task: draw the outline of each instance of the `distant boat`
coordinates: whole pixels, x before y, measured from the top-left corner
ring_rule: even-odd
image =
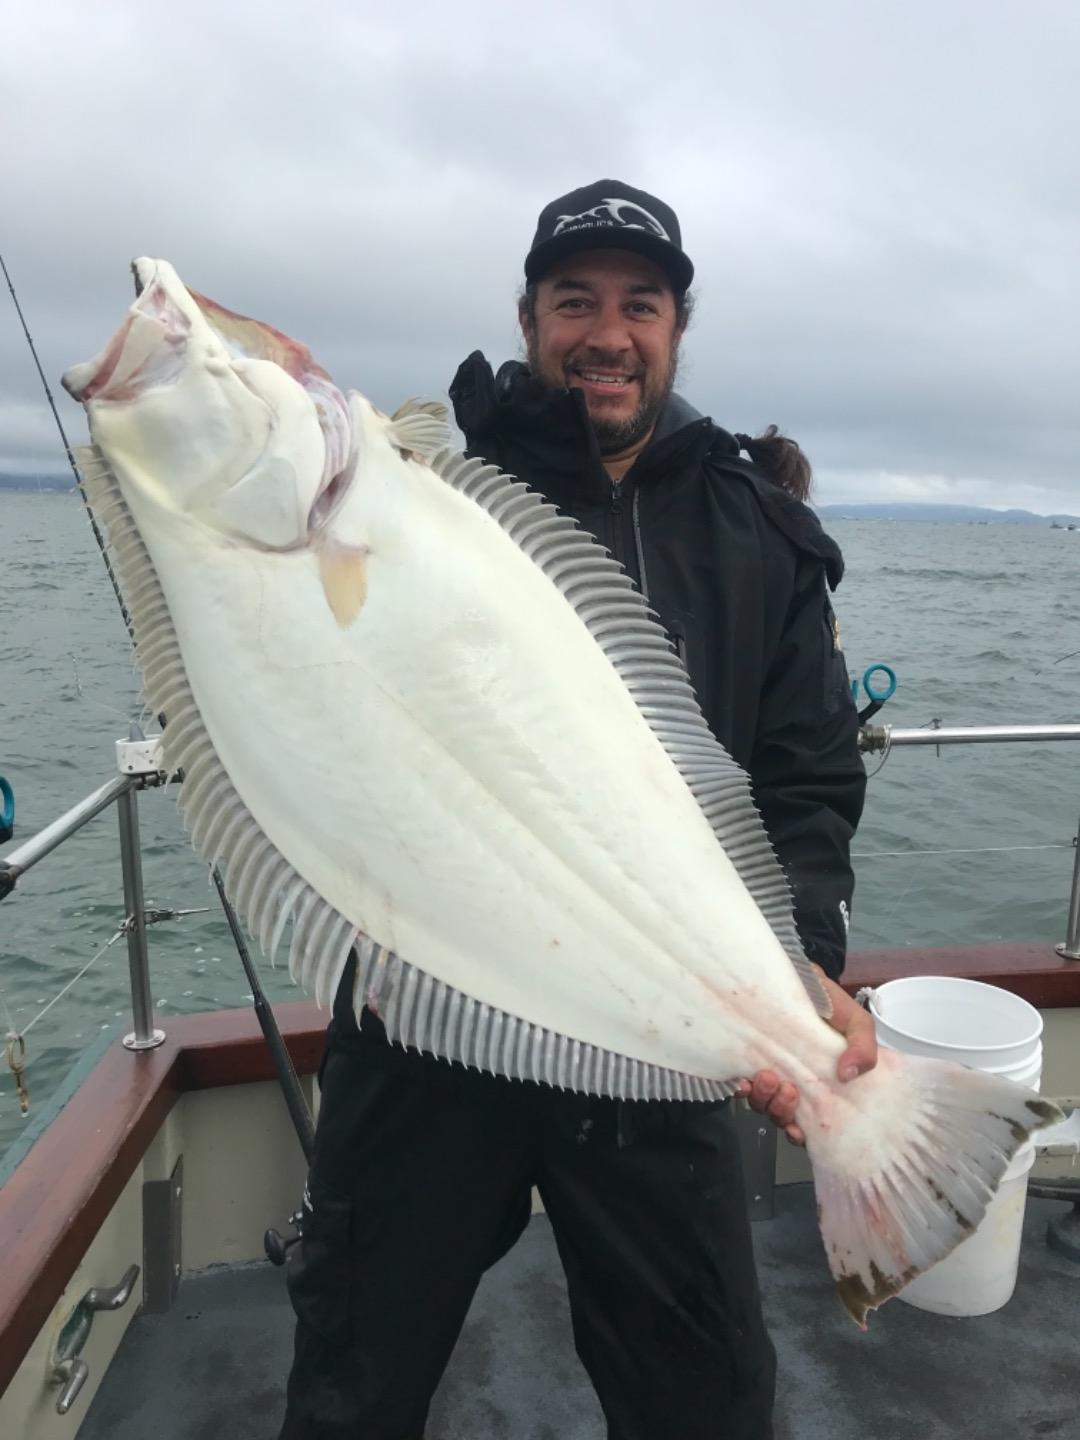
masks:
[[[1065,528],[1059,523],[1052,520],[1050,528],[1058,530]]]

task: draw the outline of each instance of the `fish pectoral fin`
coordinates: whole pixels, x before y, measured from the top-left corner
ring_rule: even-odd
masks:
[[[386,423],[389,437],[397,447],[424,459],[429,458],[448,446],[450,433],[448,408],[439,402],[410,399],[403,403]]]
[[[349,546],[329,539],[319,544],[318,559],[320,578],[327,601],[339,625],[344,628],[351,624],[359,614],[367,597],[367,561],[369,552],[367,546]]]

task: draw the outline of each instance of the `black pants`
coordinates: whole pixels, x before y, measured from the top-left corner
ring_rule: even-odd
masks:
[[[429,1403],[453,1349],[482,1273],[513,1245],[529,1221],[531,1185],[540,1190],[565,1270],[577,1349],[602,1404],[612,1440],[770,1440],[775,1356],[762,1321],[731,1106],[602,1101],[484,1075],[388,1046],[381,1024],[367,1011],[360,1030],[351,1016],[351,965],[339,992],[321,1075],[322,1101],[301,1242],[290,1254],[289,1287],[298,1322],[282,1440],[422,1440]]]

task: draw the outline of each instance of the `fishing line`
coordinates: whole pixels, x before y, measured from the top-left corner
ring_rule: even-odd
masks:
[[[4,258],[0,253],[0,266],[43,389],[81,498],[86,516],[103,561],[129,635],[133,638],[132,623],[123,601],[107,549],[107,544],[90,507],[81,475],[22,309]],[[108,709],[102,701],[94,701],[86,695],[79,679],[75,654],[69,650],[68,655],[75,673],[76,688],[80,698]],[[51,531],[47,528],[46,533],[53,572],[58,576],[61,572],[60,560]],[[36,476],[37,495],[41,498],[47,493],[40,477]],[[59,604],[56,609],[74,611],[74,606]],[[127,723],[131,716],[114,710]]]
[[[81,979],[104,953],[123,936],[125,932],[124,928],[120,927],[83,967],[57,993],[19,1032],[19,1038],[23,1039],[44,1015]]]
[[[56,995],[22,1028],[18,1029],[2,991],[0,997],[9,1026],[5,1037],[5,1059],[14,1079],[21,1115],[29,1114],[30,1100],[24,1077],[26,1062],[25,1037],[38,1021],[76,984],[108,949],[120,938],[124,931],[122,926]]]
[[[0,253],[0,268],[2,272],[47,399],[93,533],[104,563],[129,636],[134,637],[132,622],[123,600],[107,549],[106,543],[91,509],[80,472],[61,420],[50,388],[4,259]]]
[[[1067,660],[1080,655],[1080,650],[1075,650],[1060,657],[1052,662],[1050,666],[1042,668],[1033,672],[1033,678],[1043,673],[1044,669],[1053,668]]]

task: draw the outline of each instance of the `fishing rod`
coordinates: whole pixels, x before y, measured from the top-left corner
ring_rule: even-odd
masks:
[[[291,1118],[306,1160],[310,1162],[314,1143],[314,1127],[311,1114],[270,1004],[267,1000],[249,956],[237,915],[226,893],[218,866],[212,865],[211,876],[251,989],[255,1013],[264,1037]],[[92,511],[79,468],[65,430],[5,261],[0,253],[0,266],[47,399],[103,562],[130,638],[134,642],[133,622],[123,599],[103,534]],[[167,718],[163,713],[158,718],[164,728]]]

